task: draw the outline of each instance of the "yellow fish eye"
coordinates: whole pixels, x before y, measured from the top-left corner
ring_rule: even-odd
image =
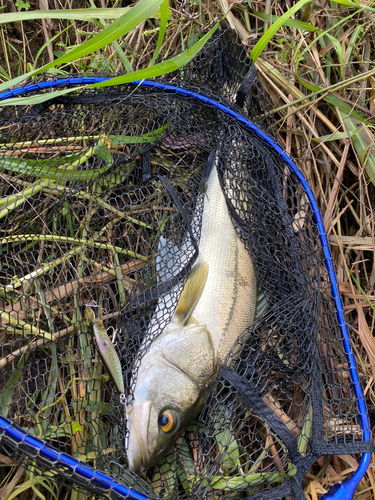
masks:
[[[160,428],[164,433],[168,433],[169,432],[174,428],[177,423],[177,416],[173,410],[166,410],[159,414],[159,416],[158,423]]]

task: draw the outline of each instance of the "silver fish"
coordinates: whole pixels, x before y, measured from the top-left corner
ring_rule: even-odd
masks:
[[[152,341],[147,351],[141,358],[134,386],[134,399],[126,410],[129,432],[126,444],[129,468],[137,473],[151,466],[170,449],[178,436],[201,410],[210,391],[218,369],[225,359],[237,339],[254,320],[257,298],[257,286],[251,259],[232,223],[218,177],[216,165],[213,165],[208,181],[204,201],[199,256],[192,269],[178,301],[172,320],[167,324],[161,334]],[[159,274],[162,281],[174,275],[179,270],[178,257],[189,257],[189,247],[181,248],[177,257],[172,257],[174,244],[162,238],[159,245]],[[159,304],[149,326],[149,333],[162,318],[164,301],[172,300],[172,294]]]

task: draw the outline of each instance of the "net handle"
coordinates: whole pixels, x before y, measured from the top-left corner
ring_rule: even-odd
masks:
[[[158,89],[164,92],[177,94],[187,98],[196,100],[206,105],[217,109],[239,122],[271,147],[285,162],[296,176],[308,199],[315,219],[324,256],[324,261],[329,277],[332,295],[335,305],[337,319],[341,334],[344,349],[355,394],[358,404],[360,421],[363,433],[363,441],[371,441],[370,425],[363,393],[360,383],[354,356],[351,350],[348,329],[345,322],[343,307],[329,246],[322,219],[315,197],[304,176],[294,162],[283,150],[277,142],[244,116],[231,109],[226,105],[206,96],[183,88],[148,80],[139,80],[128,83],[130,85]],[[108,77],[73,77],[33,83],[0,93],[0,101],[19,96],[24,93],[30,93],[62,86],[87,85],[103,82],[112,79]],[[353,498],[354,492],[359,482],[363,477],[370,463],[371,453],[364,453],[355,473],[341,484],[334,485],[329,492],[322,496],[322,500],[349,500]],[[0,419],[0,430],[8,433],[9,426],[4,428]],[[106,478],[114,484],[112,478]],[[79,472],[79,466],[75,470]],[[135,497],[145,499],[146,497]],[[95,476],[92,481],[95,483]]]

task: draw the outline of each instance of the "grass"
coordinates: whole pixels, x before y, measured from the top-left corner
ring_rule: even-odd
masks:
[[[285,3],[262,1],[230,4],[226,1],[181,3],[143,0],[131,9],[117,2],[113,5],[103,0],[98,8],[87,11],[89,2],[65,2],[64,9],[37,12],[34,2],[9,2],[0,17],[0,92],[48,70],[63,73],[97,71],[127,73],[114,84],[163,74],[184,65],[201,47],[212,23],[224,14],[248,46],[274,111],[279,141],[289,155],[294,157],[316,195],[330,243],[358,367],[373,427],[375,411],[375,347],[374,332],[375,278],[374,250],[375,154],[374,149],[375,70],[373,63],[375,52],[374,8],[371,2],[353,0]],[[101,237],[112,238],[110,220],[138,222],[133,213],[111,205],[102,193],[95,162],[98,157],[104,162],[100,175],[105,175],[114,158],[132,145],[129,136],[105,136],[83,135],[80,139],[61,136],[59,146],[66,147],[67,155],[63,160],[53,158],[56,139],[35,144],[13,143],[9,171],[5,160],[0,196],[0,220],[11,213],[16,222],[18,210],[28,208],[27,200],[39,196],[39,201],[30,215],[30,225],[43,218],[52,202],[58,202],[54,222],[43,235],[19,232],[15,235],[1,234],[0,245],[24,250],[33,246],[36,237],[41,242],[39,265],[24,277],[23,262],[10,283],[0,288],[2,325],[16,334],[29,337],[31,343],[13,350],[0,360],[0,368],[11,362],[15,366],[12,383],[3,389],[4,402],[12,403],[12,387],[32,350],[44,346],[52,364],[45,390],[36,387],[35,395],[23,399],[26,414],[37,405],[35,433],[57,442],[68,432],[71,438],[71,453],[95,466],[98,459],[93,450],[101,448],[105,454],[110,452],[106,430],[96,417],[98,411],[109,411],[99,389],[104,372],[99,359],[93,354],[89,328],[82,320],[79,293],[92,284],[83,271],[87,264],[96,270],[96,290],[114,281],[121,292],[117,311],[122,307],[126,287],[134,287],[135,279],[149,258],[151,245],[146,239],[155,231],[145,218],[141,225],[137,251],[131,254],[120,249],[128,247],[125,235],[121,245],[102,244]],[[63,489],[31,469],[26,473],[7,457],[0,455],[1,498],[61,498]],[[307,498],[314,500],[338,481],[350,476],[357,465],[357,456],[319,459],[304,488]],[[240,444],[229,427],[224,433],[218,414],[216,442],[227,474],[210,478],[213,490],[229,484],[235,489],[241,475]],[[177,466],[168,472],[162,464],[154,470],[154,482],[161,491],[173,497],[177,477],[188,493],[193,486],[193,469],[201,458],[189,455],[186,439],[195,431],[194,424],[177,448],[185,467]],[[266,471],[260,478],[255,466],[265,459],[259,455],[253,470],[246,471],[250,488],[259,482],[277,482],[283,474],[293,475],[293,471],[281,467],[277,475]],[[375,497],[375,482],[373,461],[354,498],[365,500]],[[97,315],[110,324],[118,313],[106,313],[106,297],[98,291]],[[101,226],[92,237],[87,231],[98,217],[91,205],[94,194],[101,204]],[[130,162],[128,172],[111,172],[107,178],[115,190],[134,167]],[[66,188],[76,197],[74,205],[60,199],[62,191],[59,180],[63,174],[68,181]],[[45,289],[45,280],[60,273],[70,276],[68,288],[49,281],[50,290]],[[35,293],[40,313],[45,318],[44,330],[30,325],[30,317],[35,314]],[[33,147],[41,159],[29,161],[22,160],[23,148]],[[54,406],[64,409],[64,418],[47,427],[45,421],[53,420]],[[58,339],[66,339],[68,352],[62,358],[53,342]],[[95,193],[72,188],[75,181],[94,186]],[[141,139],[150,143],[165,132],[157,129]],[[68,311],[57,308],[53,299],[57,296],[70,305]],[[269,447],[281,447],[269,432],[263,438]],[[103,267],[99,257],[102,251],[114,266]],[[64,224],[70,236],[58,237],[58,224]],[[31,97],[32,103],[42,102],[42,97]],[[309,436],[310,422],[307,418],[304,425]],[[72,498],[82,499],[81,493],[73,492]],[[301,438],[299,444],[302,452],[306,441]],[[116,262],[120,251],[125,262]],[[10,144],[0,144],[4,151]]]

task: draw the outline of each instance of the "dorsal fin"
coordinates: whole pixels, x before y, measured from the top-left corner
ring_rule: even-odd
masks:
[[[172,278],[176,274],[178,273],[179,269],[177,256],[179,251],[178,247],[176,246],[170,241],[162,236],[161,236],[159,241],[158,248],[158,254],[156,258],[156,267],[157,277],[158,281],[164,282]]]
[[[182,243],[181,248],[179,248],[169,240],[161,236],[158,245],[158,254],[156,258],[156,269],[158,281],[165,282],[174,277],[181,271],[182,271],[192,257],[194,250],[190,237],[185,238]]]

